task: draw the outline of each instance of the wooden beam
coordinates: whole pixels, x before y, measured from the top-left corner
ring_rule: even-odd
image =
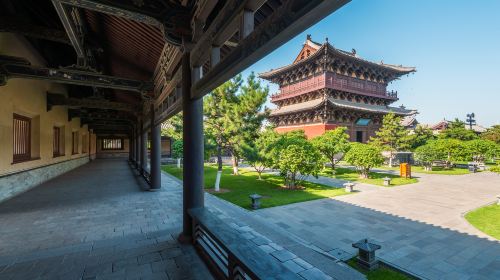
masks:
[[[234,49],[218,64],[205,74],[205,76],[194,85],[191,92],[192,98],[200,98],[223,83],[242,71],[309,27],[349,2],[351,0],[331,0],[327,1],[319,0],[291,0],[285,2],[270,16],[265,20]]]
[[[211,46],[214,44],[220,46],[214,38],[217,38],[221,36],[220,34],[225,34],[225,30],[230,30],[235,31],[227,36],[226,40],[237,30],[241,13],[245,7],[247,0],[234,0],[232,1],[227,1],[226,3],[210,25],[206,30],[198,42],[195,42],[195,46],[191,51],[191,66],[201,66],[209,58]]]
[[[78,61],[85,62],[86,58],[85,52],[79,31],[77,30],[73,20],[70,13],[62,3],[57,0],[52,0],[52,3],[59,17],[74,48],[77,55]]]
[[[61,106],[87,108],[104,109],[108,109],[120,111],[136,112],[140,112],[140,107],[125,103],[114,102],[102,100],[91,99],[87,99],[69,98],[61,94],[51,93],[47,92],[47,111],[51,110],[53,106]]]
[[[66,34],[65,30],[60,30],[42,26],[35,25],[27,23],[21,21],[17,18],[7,17],[0,17],[0,32],[7,32],[20,34],[29,37],[62,43],[65,44],[71,45],[71,42]]]
[[[163,31],[165,40],[173,45],[180,46],[182,43],[181,37],[186,36],[191,36],[191,16],[192,12],[190,8],[175,1],[161,1],[161,3],[153,1],[142,1],[139,3],[130,3],[131,1],[92,0],[91,0],[55,0],[64,4],[78,7],[132,20],[154,26]]]
[[[129,5],[125,5],[118,3],[121,1],[110,1],[88,0],[52,0],[67,5],[74,6],[103,13],[107,14],[126,18],[130,20],[141,22],[146,24],[156,26],[161,29],[162,25],[158,19],[159,15],[153,14],[151,11],[147,12],[146,10],[136,6]]]
[[[6,56],[0,55],[0,86],[5,84],[8,79],[19,78],[45,80],[58,83],[70,84],[86,86],[105,88],[117,89],[142,93],[152,92],[152,83],[148,82],[110,76],[105,75],[85,69],[75,68],[61,68],[57,69],[32,66],[29,61],[23,58]]]

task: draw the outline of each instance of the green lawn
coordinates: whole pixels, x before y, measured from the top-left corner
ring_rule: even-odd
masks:
[[[357,262],[356,262],[355,258],[348,260],[347,264],[352,267],[366,276],[368,280],[409,280],[410,278],[403,274],[397,271],[384,267],[380,267],[377,269],[372,271],[368,271],[358,266]]]
[[[412,165],[411,168],[412,172],[419,173],[431,174],[452,175],[460,175],[467,174],[471,173],[467,170],[469,169],[461,168],[453,168],[447,169],[440,167],[433,167],[432,171],[425,171],[423,167],[422,166],[418,166]],[[398,167],[394,167],[380,166],[381,167],[377,167],[377,169],[390,170],[399,171],[399,165]]]
[[[468,222],[481,231],[495,238],[500,240],[500,205],[496,204],[479,208],[466,214],[465,218],[466,218]]]
[[[433,166],[432,171],[427,171],[421,166],[412,166],[412,172],[430,174],[452,175],[462,175],[471,173],[467,170],[469,169],[461,168],[450,168],[448,169],[440,167],[434,167]]]
[[[419,181],[415,178],[402,178],[397,175],[383,173],[369,172],[369,179],[363,179],[359,178],[359,174],[355,170],[347,168],[337,167],[335,170],[335,175],[332,175],[331,169],[325,169],[320,175],[334,178],[343,180],[360,182],[370,184],[376,185],[383,186],[383,178],[386,177],[392,178],[390,186],[395,186],[415,183]]]
[[[265,208],[318,199],[348,194],[342,189],[328,187],[323,185],[304,182],[305,189],[301,190],[291,190],[282,188],[283,184],[283,179],[278,176],[270,174],[262,174],[262,180],[258,180],[257,173],[244,169],[240,170],[240,175],[236,176],[232,175],[232,167],[223,167],[223,174],[221,179],[220,188],[225,189],[230,191],[223,193],[212,193],[221,198],[244,208],[250,209],[250,200],[249,195],[256,193],[265,197],[261,200],[261,207]],[[215,181],[217,170],[216,166],[205,165],[205,189],[213,189]],[[165,172],[169,173],[182,180],[182,170],[174,166],[166,165],[161,167]]]

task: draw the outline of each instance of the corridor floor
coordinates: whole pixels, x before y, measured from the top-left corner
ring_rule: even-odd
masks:
[[[181,212],[180,187],[158,192],[147,192],[141,191],[138,183],[125,160],[97,160],[64,174],[6,202],[0,204],[0,279],[211,279],[209,272],[192,247],[180,245],[176,240],[181,228]]]

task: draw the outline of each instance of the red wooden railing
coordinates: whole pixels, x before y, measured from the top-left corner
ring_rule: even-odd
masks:
[[[271,101],[276,101],[296,96],[316,90],[324,88],[329,88],[334,89],[370,96],[378,96],[388,98],[397,99],[397,92],[394,91],[388,92],[385,85],[378,83],[345,76],[332,73],[323,73],[290,85],[282,86],[279,93],[271,96]]]

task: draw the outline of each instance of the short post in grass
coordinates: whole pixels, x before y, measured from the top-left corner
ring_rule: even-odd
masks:
[[[256,210],[260,208],[261,205],[260,200],[262,197],[262,196],[257,194],[253,194],[249,196],[251,199],[251,205],[252,209]]]
[[[177,168],[180,169],[181,167],[181,158],[177,158]]]
[[[500,194],[498,195],[497,196],[497,205],[500,205]]]
[[[384,186],[390,186],[391,182],[391,178],[390,178],[386,176],[386,177],[383,178],[384,182],[383,183]]]
[[[352,192],[353,192],[353,188],[355,184],[351,182],[347,182],[349,183],[344,183],[343,186],[345,187],[345,191],[349,193]]]
[[[357,261],[358,265],[370,271],[378,268],[379,264],[377,258],[376,260],[375,251],[380,249],[381,247],[380,245],[368,242],[368,239],[364,239],[352,244],[352,248],[353,247],[358,249],[358,254]]]

